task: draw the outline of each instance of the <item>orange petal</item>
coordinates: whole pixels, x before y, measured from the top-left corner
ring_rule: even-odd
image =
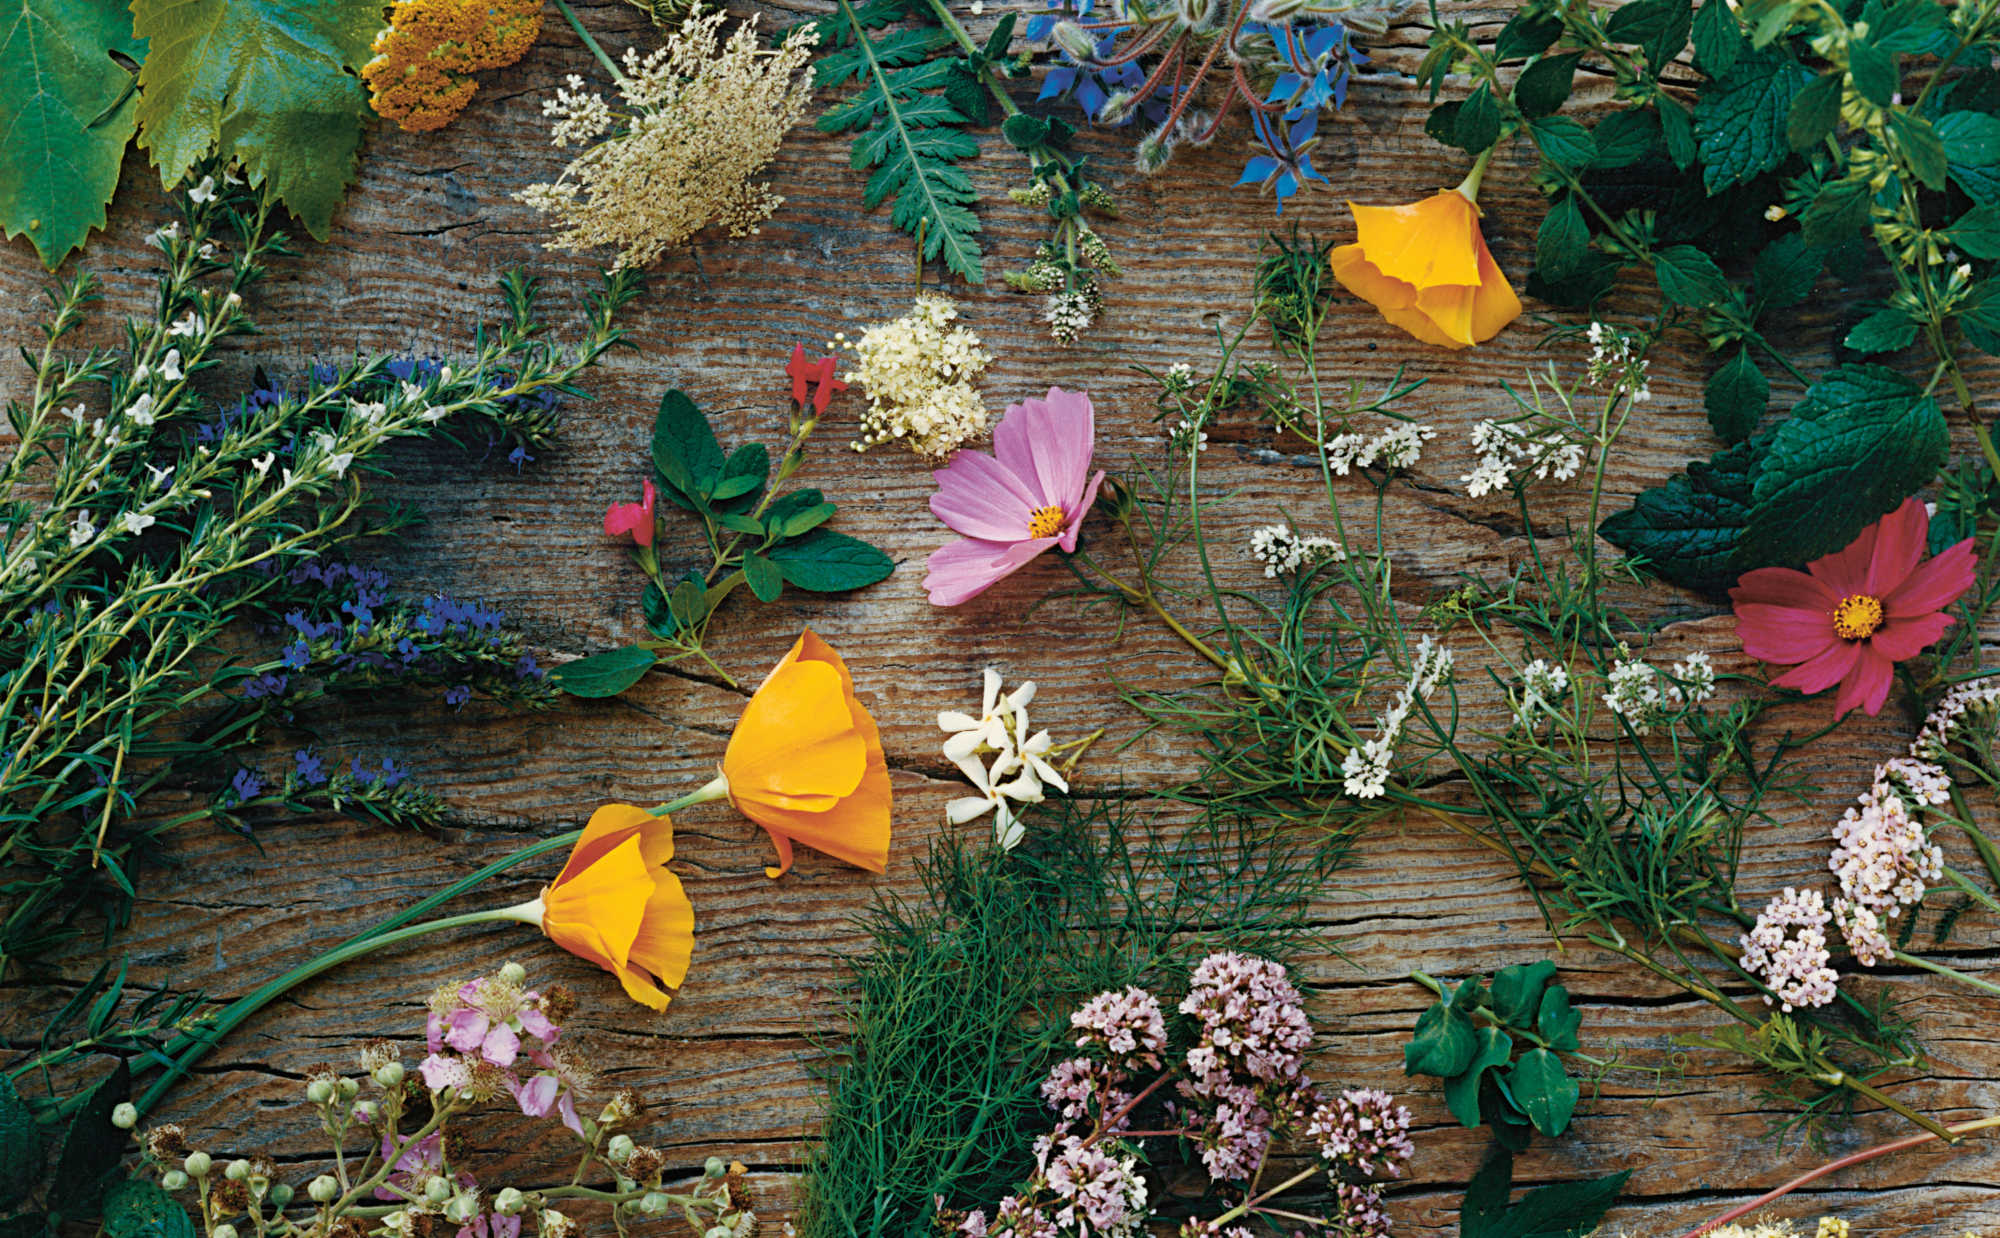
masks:
[[[1457,190],[1447,190],[1415,203],[1388,207],[1349,205],[1356,223],[1358,245],[1371,264],[1384,275],[1422,289],[1438,285],[1472,286],[1480,277],[1471,239],[1477,234],[1477,207]]]
[[[1475,343],[1472,334],[1474,303],[1479,289],[1471,286],[1438,286],[1425,289],[1418,293],[1417,309],[1445,339],[1450,347],[1462,348]]]
[[[628,965],[616,970],[624,989],[633,999],[658,1011],[666,1007],[671,997],[662,987],[678,989],[685,980],[693,951],[694,912],[681,883],[674,874],[655,869],[653,875],[656,885],[645,907],[643,921],[630,949]]]
[[[855,729],[840,674],[822,661],[794,661],[776,669],[751,699],[733,733],[722,764],[732,799],[804,810],[827,809],[858,786],[866,760],[865,740]]]
[[[612,970],[624,967],[640,930],[655,883],[652,870],[645,862],[635,827],[633,833],[578,872],[569,872],[544,892],[543,929],[562,948]]]
[[[605,804],[594,812],[572,851],[563,869],[552,884],[560,886],[625,840],[639,833],[646,823],[656,819],[644,809],[631,804]]]
[[[1470,332],[1474,343],[1482,343],[1494,337],[1522,313],[1523,306],[1504,273],[1492,256],[1481,234],[1475,233],[1476,248],[1479,261],[1480,287],[1474,300]]]
[[[1455,348],[1463,345],[1443,333],[1417,305],[1418,291],[1410,284],[1385,276],[1371,264],[1356,245],[1336,247],[1330,256],[1331,269],[1337,280],[1351,292],[1374,305],[1386,320],[1424,342]]]
[[[859,790],[828,813],[806,813],[767,808],[748,814],[769,832],[779,852],[780,866],[766,873],[776,878],[791,868],[791,845],[794,841],[855,866],[877,873],[885,871],[891,832],[891,791],[886,769],[872,769]]]

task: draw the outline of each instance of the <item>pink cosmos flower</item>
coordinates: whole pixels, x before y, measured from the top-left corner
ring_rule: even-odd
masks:
[[[611,504],[605,515],[604,528],[607,535],[614,537],[629,533],[637,545],[648,548],[653,543],[655,530],[655,513],[657,494],[653,481],[646,479],[643,485],[642,502]]]
[[[1778,566],[1744,573],[1731,595],[1745,652],[1766,662],[1791,668],[1770,682],[1812,695],[1839,683],[1836,719],[1857,708],[1872,715],[1880,712],[1893,681],[1893,667],[1938,639],[1955,620],[1943,611],[1973,584],[1976,554],[1969,538],[1923,562],[1929,518],[1922,503],[1912,499],[1867,528],[1846,548],[1810,562],[1804,572]]]
[[[1051,387],[1046,398],[1009,406],[993,434],[995,455],[963,450],[933,475],[940,488],[930,501],[932,512],[963,539],[932,552],[924,584],[933,605],[954,606],[973,598],[1054,546],[1074,551],[1081,521],[1093,503],[1105,471],[1090,472],[1094,440],[1094,411],[1087,395]]]

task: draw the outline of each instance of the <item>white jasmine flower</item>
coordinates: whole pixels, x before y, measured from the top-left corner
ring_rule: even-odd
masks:
[[[1004,693],[1002,675],[990,666],[983,673],[982,709],[978,718],[961,711],[942,711],[938,716],[940,729],[949,735],[942,750],[972,784],[977,794],[953,798],[946,806],[947,820],[954,825],[966,823],[990,811],[995,813],[995,837],[1000,846],[1011,850],[1026,832],[1013,805],[1043,802],[1048,787],[1067,793],[1067,781],[1048,759],[1057,749],[1048,731],[1030,732],[1026,708],[1036,693],[1034,681],[1025,681],[1012,693]]]
[[[1011,694],[1002,694],[1003,679],[998,669],[988,666],[983,672],[982,711],[977,718],[960,711],[943,711],[938,714],[939,728],[949,736],[943,747],[943,754],[971,778],[981,749],[999,752],[1012,752],[1013,740],[1010,725],[1015,722],[1017,714],[1025,721],[1025,709],[1037,691],[1034,681],[1026,681]]]
[[[200,319],[194,311],[190,310],[170,325],[167,333],[172,336],[182,336],[191,337],[200,333]]]
[[[72,548],[81,548],[95,538],[97,531],[87,512],[78,512],[69,528],[69,541]]]
[[[135,511],[123,513],[122,522],[126,534],[137,535],[157,522],[155,517]]]
[[[213,200],[216,196],[215,187],[215,180],[213,176],[205,176],[201,182],[188,191],[189,200],[198,204]]]

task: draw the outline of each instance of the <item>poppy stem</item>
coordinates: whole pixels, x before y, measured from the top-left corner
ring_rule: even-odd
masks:
[[[653,816],[665,816],[692,806],[725,798],[729,793],[729,785],[726,777],[718,773],[716,777],[698,789],[670,802],[663,803],[649,810]]]
[[[1467,176],[1454,190],[1476,205],[1479,192],[1485,175],[1491,160],[1498,148],[1497,143],[1481,153],[1476,159]]]

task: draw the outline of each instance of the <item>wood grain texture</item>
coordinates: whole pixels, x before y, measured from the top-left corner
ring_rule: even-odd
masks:
[[[890,872],[879,880],[804,852],[793,876],[769,883],[763,836],[722,807],[685,814],[677,863],[700,917],[694,968],[678,1001],[657,1018],[619,999],[610,980],[515,925],[482,929],[364,959],[324,977],[245,1026],[164,1107],[207,1147],[309,1162],[318,1144],[296,1101],[305,1069],[377,1036],[410,1040],[430,988],[512,958],[589,996],[575,1029],[597,1049],[605,1080],[663,1098],[651,1136],[693,1167],[711,1153],[748,1162],[770,1218],[785,1216],[818,1110],[809,1067],[832,1032],[843,965],[865,941],[852,919],[877,894],[905,891],[957,785],[939,751],[934,712],[975,699],[982,665],[1040,681],[1038,720],[1062,736],[1135,731],[1117,684],[1172,685],[1202,673],[1185,649],[1142,624],[1118,633],[1062,603],[1029,609],[1063,577],[1046,561],[958,611],[933,611],[920,590],[923,558],[944,536],[922,506],[933,485],[920,461],[887,450],[850,454],[853,402],[837,407],[805,481],[842,505],[837,527],[882,545],[901,565],[891,580],[857,595],[730,603],[712,641],[733,674],[753,682],[807,624],[839,646],[882,727],[898,798]],[[637,349],[607,358],[554,446],[519,474],[497,460],[404,450],[384,494],[420,502],[431,521],[385,562],[409,589],[443,589],[498,602],[552,660],[599,650],[638,635],[638,575],[598,530],[604,504],[638,488],[653,411],[664,388],[679,385],[715,415],[726,442],[782,433],[783,355],[899,313],[911,294],[910,244],[879,215],[863,212],[845,141],[797,131],[770,174],[787,202],[758,238],[664,261],[627,322]],[[743,697],[699,676],[669,671],[611,702],[573,702],[544,717],[397,699],[349,707],[324,718],[328,748],[397,757],[452,803],[453,828],[428,838],[338,819],[272,825],[257,842],[189,831],[119,942],[140,981],[200,987],[222,1000],[534,836],[577,827],[604,800],[656,803],[707,779]],[[443,133],[419,137],[376,125],[332,242],[276,266],[254,309],[272,333],[257,358],[276,373],[358,348],[451,355],[474,315],[496,312],[492,276],[518,263],[541,273],[557,306],[593,282],[588,259],[541,252],[538,222],[511,194],[560,170],[538,107],[564,73],[594,71],[569,31],[556,22],[524,63],[487,77],[469,111]],[[979,162],[990,285],[952,290],[998,359],[982,383],[992,409],[1057,383],[1093,394],[1107,463],[1158,447],[1147,381],[1132,370],[1211,356],[1215,329],[1240,326],[1270,201],[1232,190],[1247,136],[1234,124],[1153,180],[1128,173],[1128,135],[1086,133],[1081,142],[1110,174],[1124,213],[1102,229],[1124,268],[1101,327],[1065,351],[1043,335],[1039,299],[1007,293],[996,275],[1029,256],[1039,222],[1001,196],[1021,167],[995,138]],[[1458,975],[1542,956],[1548,943],[1533,903],[1492,855],[1435,826],[1412,820],[1376,830],[1315,914],[1347,949],[1304,968],[1324,1039],[1320,1076],[1399,1092],[1418,1115],[1418,1158],[1393,1210],[1405,1231],[1447,1233],[1480,1145],[1451,1121],[1434,1086],[1401,1078],[1399,1044],[1427,998],[1407,973]],[[1561,1142],[1539,1142],[1517,1171],[1523,1183],[1631,1168],[1632,1199],[1612,1219],[1627,1234],[1672,1234],[1819,1161],[1802,1147],[1764,1143],[1766,1079],[1719,1053],[1677,1048],[1674,1037],[1716,1025],[1716,1013],[1587,950],[1561,957],[1589,1042],[1624,1061]],[[1391,492],[1385,513],[1401,599],[1416,604],[1469,573],[1497,575],[1526,551],[1508,504],[1464,497],[1471,424],[1510,407],[1501,385],[1549,359],[1526,320],[1486,347],[1452,355],[1415,345],[1358,303],[1345,299],[1327,331],[1333,379],[1380,383],[1401,363],[1430,383],[1405,405],[1441,431],[1410,483]],[[1415,5],[1391,29],[1316,158],[1336,188],[1293,200],[1284,223],[1346,237],[1343,199],[1407,201],[1460,178],[1463,161],[1424,138],[1422,95],[1407,83],[1426,37]],[[1823,1181],[1777,1210],[1801,1218],[1838,1208],[1864,1234],[1948,1235],[2000,1224],[2000,1143],[1909,1154]],[[1814,751],[1815,796],[1751,838],[1742,877],[1746,901],[1819,876],[1831,819],[1911,731],[1893,712],[1848,726]],[[1884,973],[1921,1025],[1935,1062],[1899,1093],[1952,1121],[2000,1110],[1995,1005],[1908,975]],[[1240,547],[1250,527],[1313,509],[1317,478],[1268,425],[1247,415],[1215,425],[1204,466],[1217,492],[1234,491],[1215,544]],[[1627,434],[1607,484],[1616,504],[1708,449],[1701,351],[1676,341],[1653,362],[1653,398]],[[158,219],[157,180],[135,153],[110,228],[87,251],[107,294],[93,338],[144,304],[151,277],[142,238]],[[1499,156],[1483,194],[1487,236],[1503,268],[1525,272],[1542,211],[1523,152]],[[1749,671],[1727,616],[1705,600],[1658,590],[1640,601],[1667,625],[1656,650],[1709,649],[1724,670]],[[1106,742],[1083,768],[1078,794],[1157,786],[1192,769],[1188,753],[1152,736],[1115,756]],[[0,338],[28,339],[45,275],[19,243],[0,253]],[[0,1034],[19,1039],[97,956],[79,950],[54,981],[6,988]],[[1778,334],[1813,343],[1870,288],[1833,273]],[[505,1119],[481,1129],[482,1157],[506,1179],[549,1173],[549,1158]],[[582,15],[612,50],[650,38],[636,9],[603,0]],[[1982,975],[2000,971],[2000,934],[1970,921],[1946,961]],[[1902,1133],[1893,1117],[1867,1112],[1833,1143],[1841,1153]],[[1548,490],[1538,502],[1544,529],[1587,518],[1577,494]],[[494,882],[480,904],[532,896],[541,871]],[[1777,726],[1816,727],[1825,701],[1780,709]],[[1447,5],[1491,34],[1505,8]],[[1644,312],[1651,297],[1632,288],[1606,312]],[[0,395],[20,395],[21,369],[0,365]],[[1229,578],[1254,586],[1254,565],[1224,556]]]

